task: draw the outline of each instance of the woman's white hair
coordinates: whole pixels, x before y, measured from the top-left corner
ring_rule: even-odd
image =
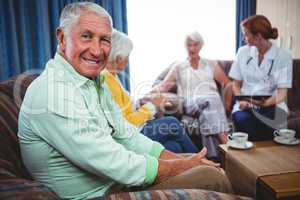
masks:
[[[116,60],[118,58],[116,57],[126,58],[129,56],[133,48],[133,43],[131,39],[125,34],[114,29],[112,34],[112,38],[111,51],[109,55],[109,62],[112,62]]]
[[[60,22],[59,27],[63,29],[64,33],[69,33],[72,24],[73,25],[79,18],[79,17],[83,11],[84,12],[89,11],[94,12],[100,16],[100,17],[104,17],[109,19],[112,28],[112,26],[113,26],[111,17],[106,10],[97,4],[90,2],[75,2],[77,3],[72,3],[65,6],[60,16]]]
[[[201,47],[205,46],[204,45],[204,41],[203,38],[199,32],[198,31],[194,31],[192,32],[191,32],[187,34],[186,33],[185,42],[185,46],[187,46],[187,42],[189,38],[190,39],[196,42],[199,42]]]

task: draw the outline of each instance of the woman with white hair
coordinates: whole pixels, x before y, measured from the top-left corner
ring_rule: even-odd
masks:
[[[183,99],[184,109],[186,114],[193,114],[198,113],[200,129],[201,133],[203,146],[208,147],[208,157],[217,157],[217,145],[220,143],[227,143],[227,133],[229,129],[223,104],[219,95],[215,80],[225,85],[230,81],[218,64],[214,61],[198,56],[204,44],[202,36],[196,31],[186,34],[185,45],[188,55],[187,59],[181,62],[174,62],[171,69],[157,89],[161,92],[168,92],[176,83],[177,87],[177,94]]]
[[[163,104],[163,98],[159,97],[151,98],[151,101],[140,107],[139,109],[135,110],[133,106],[133,102],[125,89],[124,89],[117,76],[117,72],[122,72],[125,68],[128,62],[128,58],[132,50],[133,46],[132,42],[128,36],[118,31],[114,30],[112,36],[112,48],[109,57],[109,61],[103,73],[105,77],[105,82],[108,86],[114,100],[121,110],[124,118],[130,123],[140,128],[141,133],[153,140],[159,142],[167,149],[176,153],[195,153],[199,151],[193,143],[178,120],[174,117],[162,117],[157,119],[153,119],[157,109]]]

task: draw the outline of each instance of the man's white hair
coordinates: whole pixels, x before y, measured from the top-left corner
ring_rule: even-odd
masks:
[[[203,45],[204,47],[204,42],[203,38],[199,32],[198,31],[194,31],[192,32],[191,32],[187,34],[186,33],[185,42],[185,46],[187,46],[187,42],[189,38],[190,39],[196,42],[199,42],[202,49]]]
[[[73,3],[66,5],[62,11],[60,18],[60,22],[59,27],[63,29],[64,33],[69,33],[72,24],[73,25],[78,20],[82,12],[84,12],[89,11],[94,12],[100,16],[100,17],[104,17],[109,19],[112,28],[112,26],[113,26],[111,17],[106,10],[97,4],[90,2],[75,2],[77,3]]]
[[[133,48],[133,43],[131,39],[125,34],[114,29],[112,34],[112,38],[111,51],[109,57],[109,62],[112,62],[116,60],[118,58],[116,57],[126,58],[129,56]]]

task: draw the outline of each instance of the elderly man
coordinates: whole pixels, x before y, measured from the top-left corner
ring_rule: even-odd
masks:
[[[111,47],[112,23],[110,16],[104,9],[93,3],[84,2],[67,5],[62,12],[57,34],[59,49],[54,58],[47,63],[45,70],[28,88],[19,115],[19,137],[22,157],[25,165],[35,180],[39,181],[54,190],[63,199],[84,199],[102,196],[114,185],[165,188],[173,187],[202,188],[228,192],[231,188],[226,176],[218,169],[218,165],[205,159],[206,150],[185,159],[164,149],[162,145],[151,140],[139,133],[137,129],[126,121],[113,101],[100,73],[107,63]]]

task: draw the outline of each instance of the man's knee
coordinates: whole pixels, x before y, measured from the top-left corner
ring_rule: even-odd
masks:
[[[173,189],[177,188],[192,189],[204,189],[221,192],[228,193],[232,193],[232,188],[230,183],[226,175],[218,169],[214,167],[206,166],[201,166],[195,167],[188,170],[180,174],[173,177],[171,177],[165,181],[159,184],[150,187],[150,189]]]
[[[230,193],[234,192],[232,190],[231,184],[228,178],[224,172],[214,167],[206,166],[200,166],[193,169],[198,170],[197,174],[195,174],[195,178],[196,180],[196,177],[201,184],[202,181],[203,185],[199,187],[204,187],[202,188],[207,189],[222,192],[226,193]]]

